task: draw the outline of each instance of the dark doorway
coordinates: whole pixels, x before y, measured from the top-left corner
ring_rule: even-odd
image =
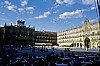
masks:
[[[85,38],[84,43],[85,43],[85,47],[89,48],[90,39],[89,38]]]

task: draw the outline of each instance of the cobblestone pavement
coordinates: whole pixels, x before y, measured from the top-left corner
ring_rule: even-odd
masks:
[[[27,53],[32,56],[47,56],[45,55],[52,53],[50,52],[54,52],[54,53],[59,55],[60,53],[60,52],[64,52],[64,54],[67,55],[65,54],[73,52],[77,54],[88,53],[99,53],[99,49],[88,49],[88,51],[84,50],[86,49],[78,48],[72,48],[70,52],[65,52],[64,51],[64,48],[58,48],[53,51],[52,49],[48,49],[48,52],[40,52],[39,50],[39,53],[37,48],[36,47],[35,52],[34,51],[33,53],[31,48],[24,48],[21,50],[18,48],[17,47],[18,53],[15,53],[15,55],[22,55],[22,53]]]

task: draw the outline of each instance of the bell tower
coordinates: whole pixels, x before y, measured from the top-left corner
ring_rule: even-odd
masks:
[[[86,18],[85,18],[83,26],[84,33],[84,37],[90,37],[90,33],[91,27],[88,19]]]
[[[17,22],[17,26],[22,27],[24,26],[25,21],[19,20]]]
[[[91,46],[90,39],[91,33],[90,35],[91,27],[91,26],[88,19],[86,18],[85,18],[83,26],[83,30],[84,32],[83,33],[84,37],[83,35],[84,45],[84,49],[85,47],[88,52],[88,48],[92,47]]]

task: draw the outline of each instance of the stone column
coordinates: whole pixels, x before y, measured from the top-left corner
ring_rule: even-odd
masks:
[[[79,49],[80,47],[80,42],[79,44]]]
[[[96,43],[96,48],[98,48],[98,43]]]
[[[76,42],[76,46],[77,48],[77,44]]]

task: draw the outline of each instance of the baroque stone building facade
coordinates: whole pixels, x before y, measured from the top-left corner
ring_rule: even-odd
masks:
[[[50,46],[57,45],[57,32],[44,31],[35,31],[35,45],[38,46],[42,46],[40,45],[46,46]]]
[[[88,19],[85,19],[83,26],[81,26],[67,30],[66,30],[62,32],[58,32],[57,35],[57,43],[58,43],[60,47],[67,47],[65,46],[70,47],[68,46],[72,47],[76,47],[79,48],[77,47],[81,48],[85,48],[86,44],[85,46],[85,39],[88,38],[89,40],[88,48],[89,47],[90,48],[94,48],[92,47],[98,48],[99,45],[100,47],[100,22],[97,22],[90,24]]]
[[[6,22],[4,26],[5,27],[0,27],[0,45],[17,45],[15,46],[24,45],[30,45],[34,44],[34,36],[35,28],[26,27],[24,24],[25,22],[21,20],[18,20],[17,23],[17,25],[12,25],[12,22],[10,26],[6,25]]]
[[[4,26],[5,27],[0,27],[0,45],[5,45],[3,46],[8,45],[17,45],[15,46],[24,45],[24,46],[27,45],[42,46],[52,46],[56,44],[57,44],[57,32],[43,31],[35,31],[35,27],[31,28],[29,27],[31,26],[27,27],[26,27],[25,23],[24,25],[25,22],[21,20],[18,20],[16,25],[12,25],[12,22],[10,26],[6,25],[6,22]]]
[[[87,18],[84,22],[83,26],[81,26],[67,30],[66,30],[62,32],[58,32],[42,31],[35,31],[35,27],[31,28],[29,27],[31,26],[27,27],[25,26],[27,25],[24,25],[25,22],[21,20],[19,20],[17,21],[17,25],[12,25],[12,22],[10,26],[7,26],[5,23],[4,27],[0,27],[0,45],[10,45],[8,44],[13,45],[11,44],[18,45],[29,45],[44,46],[48,46],[59,45],[59,47],[67,47],[67,46],[79,48],[85,48],[87,46],[90,48],[94,48],[92,47],[98,48],[96,47],[100,46],[100,22],[97,22],[90,24],[88,19]],[[88,38],[88,45],[86,45],[85,39],[86,41]]]

